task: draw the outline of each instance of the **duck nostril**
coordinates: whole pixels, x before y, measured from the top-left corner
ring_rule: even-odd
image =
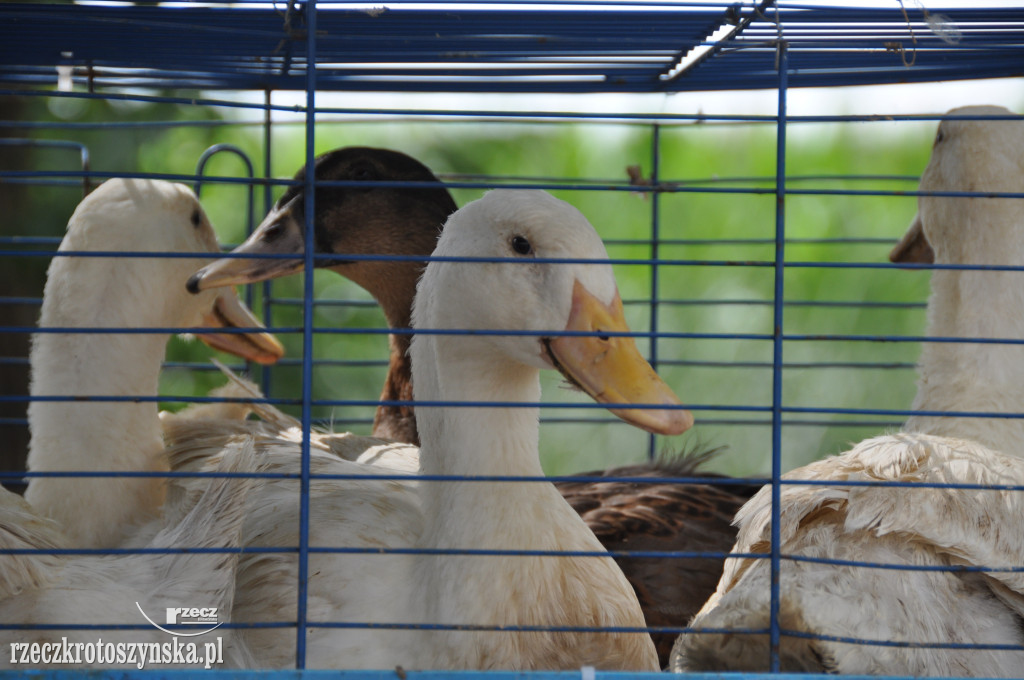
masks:
[[[595,328],[594,331],[599,334],[596,337],[602,342],[609,342],[610,336],[601,333],[602,329],[599,328]]]

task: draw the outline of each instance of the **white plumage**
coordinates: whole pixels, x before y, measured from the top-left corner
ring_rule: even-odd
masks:
[[[60,644],[64,637],[72,644],[105,641],[115,656],[101,661],[81,655],[52,664],[56,667],[91,666],[137,668],[140,657],[128,658],[125,643],[171,643],[173,636],[150,625],[142,612],[158,624],[165,624],[166,607],[215,607],[222,623],[231,612],[237,553],[185,552],[97,555],[20,554],[0,556],[0,621],[23,628],[0,631],[0,667],[26,668],[11,661],[20,657],[11,643]],[[238,548],[247,495],[253,480],[242,478],[216,478],[197,488],[198,496],[183,500],[178,509],[189,511],[157,532],[143,547],[153,549]],[[59,550],[74,547],[52,520],[42,518],[20,497],[0,487],[0,550]],[[195,642],[201,651],[221,637],[224,663],[234,667],[254,667],[252,658],[233,630],[219,629],[181,642]],[[250,440],[226,449],[218,473],[248,473],[257,468]],[[76,625],[90,627],[136,625],[142,629],[71,628]],[[168,659],[170,666],[197,667],[193,664]],[[48,628],[31,628],[44,623]]]
[[[960,489],[852,487],[784,485],[781,490],[781,553],[787,555],[903,565],[1024,567],[1024,499],[1018,491]],[[956,572],[879,569],[783,559],[780,582],[780,626],[786,630],[879,641],[977,645],[1024,645],[1024,578],[1013,572]],[[908,419],[903,433],[866,440],[847,453],[789,472],[784,479],[1024,485],[1024,423],[1020,419],[917,416]],[[892,258],[952,264],[1024,265],[1024,203],[1019,199],[921,196],[917,218]],[[919,367],[919,390],[913,406],[922,411],[1021,412],[1024,408],[1024,349],[1017,345],[925,343]],[[855,644],[782,635],[782,669],[853,674],[1019,677],[1024,664],[1023,651],[920,648]],[[921,191],[1024,192],[1024,121],[942,121],[932,156],[921,180]],[[1024,276],[1020,272],[936,270],[932,276],[928,331],[929,336],[1024,338]],[[768,560],[729,559],[717,591],[691,623],[696,628],[763,628],[769,624]],[[768,668],[767,635],[686,634],[678,639],[671,666],[676,670]],[[771,499],[766,487],[739,512],[736,552],[765,553],[769,550]],[[968,107],[950,111],[950,115],[1011,116],[999,107]]]
[[[59,643],[63,635],[73,642],[171,642],[171,636],[148,625],[139,608],[162,624],[166,606],[217,607],[223,617],[230,612],[237,555],[212,553],[87,555],[26,553],[0,556],[0,621],[27,628],[0,632],[3,648],[13,653],[7,642]],[[164,495],[162,480],[34,478],[25,500],[0,488],[0,548],[8,550],[56,550],[130,543],[149,548],[237,548],[250,479],[220,479],[192,483],[175,495],[176,505],[166,521],[157,518],[144,528],[136,526],[157,514]],[[183,287],[194,263],[187,258],[56,257],[50,268],[43,301],[42,325],[51,327],[166,326],[203,325],[202,313],[215,312],[219,325],[233,321],[256,322],[232,293],[194,297]],[[184,186],[155,181],[110,179],[83,201],[73,215],[60,250],[216,252],[216,240],[194,194]],[[167,468],[155,404],[111,403],[69,403],[37,401],[30,408],[32,470],[159,470]],[[61,334],[40,335],[33,344],[33,395],[153,395],[168,334]],[[207,337],[208,344],[268,360],[281,348],[269,335],[251,338]],[[227,449],[217,464],[220,472],[251,472],[256,467],[251,442],[241,441]],[[31,629],[35,625],[141,625],[142,630]],[[242,643],[230,643],[230,664],[245,666],[251,663]],[[138,661],[92,662],[79,654],[80,664],[136,666]],[[10,653],[0,655],[1,665],[12,664]]]
[[[529,335],[433,335],[431,329],[471,329],[557,331],[566,327],[613,328],[618,297],[610,266],[528,263],[534,257],[607,259],[600,237],[576,210],[542,192],[494,191],[454,214],[443,231],[436,256],[523,257],[527,263],[431,263],[422,279],[412,320],[418,331],[411,348],[417,401],[537,403],[540,397],[538,371],[555,364],[605,402],[666,403],[668,410],[616,410],[622,418],[656,432],[678,433],[689,424],[689,416],[625,338],[591,339],[603,352],[595,359],[569,338],[546,339]],[[644,621],[633,591],[611,559],[544,556],[314,553],[310,555],[309,620],[314,621],[512,626],[644,627]],[[404,470],[340,459],[323,449],[325,438],[313,437],[311,472],[336,475],[397,474],[398,480],[346,479],[311,482],[310,546],[444,550],[543,550],[604,552],[598,541],[550,483],[403,480]],[[309,667],[449,669],[566,669],[590,664],[600,668],[657,670],[656,653],[647,633],[448,631],[313,627],[306,641]],[[416,410],[423,442],[420,472],[430,475],[543,476],[538,459],[538,408],[421,406]],[[242,557],[233,619],[237,621],[294,621],[296,557],[281,553]],[[298,482],[270,479],[252,493],[243,542],[247,547],[298,544]],[[294,632],[260,628],[247,636],[262,665],[288,666],[294,661]],[[207,450],[194,434],[172,452],[175,469],[200,469],[215,464],[223,433],[211,432]],[[295,473],[300,465],[294,442],[265,434],[256,444],[270,471]],[[629,388],[615,380],[620,355],[638,369]],[[608,365],[607,385],[595,387],[593,370]],[[364,458],[387,458],[389,450],[380,449]]]
[[[185,282],[200,258],[56,256],[50,264],[40,320],[42,327],[79,328],[156,328],[228,325],[259,326],[259,322],[241,305],[232,289],[194,296],[185,291]],[[28,411],[31,440],[27,466],[31,472],[84,471],[160,472],[168,470],[156,402],[31,401]],[[194,193],[183,185],[151,180],[110,179],[82,201],[71,218],[59,251],[133,251],[218,254],[215,234]],[[37,333],[31,349],[31,396],[156,396],[158,378],[169,334],[103,333]],[[164,497],[164,480],[157,478],[80,478],[32,477],[25,497],[36,511],[57,521],[75,548],[116,547],[139,525],[157,516]],[[275,361],[284,352],[275,339],[265,334],[235,335],[201,335],[207,343],[265,363]]]

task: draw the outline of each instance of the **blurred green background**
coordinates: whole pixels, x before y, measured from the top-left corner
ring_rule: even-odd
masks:
[[[383,146],[409,153],[443,176],[483,175],[500,184],[504,177],[548,178],[569,184],[594,182],[592,190],[553,190],[578,207],[604,236],[611,258],[651,258],[652,210],[658,209],[659,256],[671,262],[658,266],[658,329],[668,333],[716,334],[711,338],[658,338],[659,372],[693,410],[698,424],[687,435],[654,441],[652,450],[673,452],[694,445],[728,447],[707,469],[738,475],[764,475],[771,468],[771,341],[719,336],[772,334],[773,269],[756,265],[774,259],[775,195],[776,138],[774,125],[722,123],[663,125],[660,130],[660,180],[686,189],[654,198],[642,192],[598,190],[600,183],[625,183],[631,164],[650,177],[653,133],[650,125],[590,123],[436,121],[328,119],[316,128],[316,153],[347,145]],[[915,197],[830,194],[834,191],[911,191],[928,160],[935,122],[872,121],[792,124],[788,130],[787,158],[786,257],[788,263],[885,262],[891,244],[902,235],[917,208]],[[262,174],[263,128],[258,122],[239,122],[232,110],[171,104],[7,97],[0,100],[3,137],[72,140],[88,145],[93,171],[193,174],[200,154],[210,145],[227,142],[246,150]],[[918,270],[799,267],[786,269],[784,333],[804,335],[921,335],[929,274]],[[786,407],[908,409],[916,388],[912,365],[920,349],[915,343],[804,339],[784,343],[783,399]],[[544,409],[541,453],[548,474],[563,474],[644,460],[649,452],[648,436],[595,409]],[[375,400],[383,383],[386,340],[380,334],[316,334],[315,358],[368,361],[370,365],[316,367],[313,388],[315,398]],[[60,237],[83,189],[74,179],[0,183],[6,213],[0,231],[4,237]],[[806,463],[900,422],[900,417],[786,413],[782,435],[784,469]],[[40,297],[48,258],[28,252],[56,247],[11,244],[0,268],[0,310],[8,327],[33,326],[39,307],[27,298]],[[356,304],[317,307],[316,327],[383,328],[385,322],[364,291],[328,271],[315,273],[317,299],[351,301]],[[207,181],[201,196],[224,244],[238,243],[246,233],[246,187]],[[633,330],[649,329],[652,270],[647,263],[614,267]],[[304,128],[299,124],[276,122],[272,131],[272,177],[289,178],[304,163]],[[24,401],[6,401],[0,423],[0,469],[21,470],[25,450]],[[5,170],[78,170],[78,155],[69,151],[16,146],[4,148]],[[215,371],[175,367],[164,372],[161,390],[167,409],[184,406],[173,398],[203,394],[223,381]],[[25,394],[27,333],[1,333],[2,394]],[[293,363],[272,369],[270,397],[294,398],[301,393],[298,334],[281,335]],[[369,433],[372,407],[319,407],[314,415],[344,430]],[[201,344],[174,339],[167,358],[176,362],[205,362],[211,351]],[[207,175],[238,177],[245,171],[235,156],[218,155],[208,164]],[[544,377],[546,402],[583,402],[550,375]],[[275,303],[273,325],[299,326],[301,309]],[[300,298],[301,277],[274,282],[274,298]],[[453,190],[459,205],[480,196],[483,190]],[[263,216],[264,187],[255,189],[256,223]],[[17,121],[61,123],[55,127],[18,126]],[[135,122],[133,126],[96,128],[98,123]],[[808,242],[822,239],[869,239],[865,242]],[[179,126],[145,123],[179,121]]]

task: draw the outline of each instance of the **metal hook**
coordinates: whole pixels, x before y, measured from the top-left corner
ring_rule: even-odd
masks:
[[[206,149],[198,160],[196,168],[196,180],[194,186],[194,191],[197,196],[201,196],[202,179],[208,160],[218,153],[231,153],[240,158],[245,164],[249,179],[255,179],[254,166],[250,158],[243,150],[236,146],[222,143],[214,145]],[[255,188],[253,183],[248,184],[248,197],[246,233],[251,233],[254,225],[254,192]]]

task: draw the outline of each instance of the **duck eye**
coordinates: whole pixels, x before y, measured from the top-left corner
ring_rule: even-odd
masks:
[[[285,235],[285,227],[280,221],[269,226],[264,232],[263,237],[263,241],[270,244]]]
[[[194,227],[198,228],[201,223],[201,213],[197,208],[192,214],[190,219]]]
[[[533,252],[532,246],[529,241],[529,240],[524,237],[516,235],[511,240],[511,246],[515,252],[521,255],[527,255]]]
[[[354,167],[351,173],[351,179],[358,181],[372,181],[378,179],[376,171],[372,166],[366,165],[361,165]]]
[[[942,141],[943,141],[944,137],[943,131],[942,131],[941,127],[940,127],[936,134],[935,141],[933,146],[936,145]]]

